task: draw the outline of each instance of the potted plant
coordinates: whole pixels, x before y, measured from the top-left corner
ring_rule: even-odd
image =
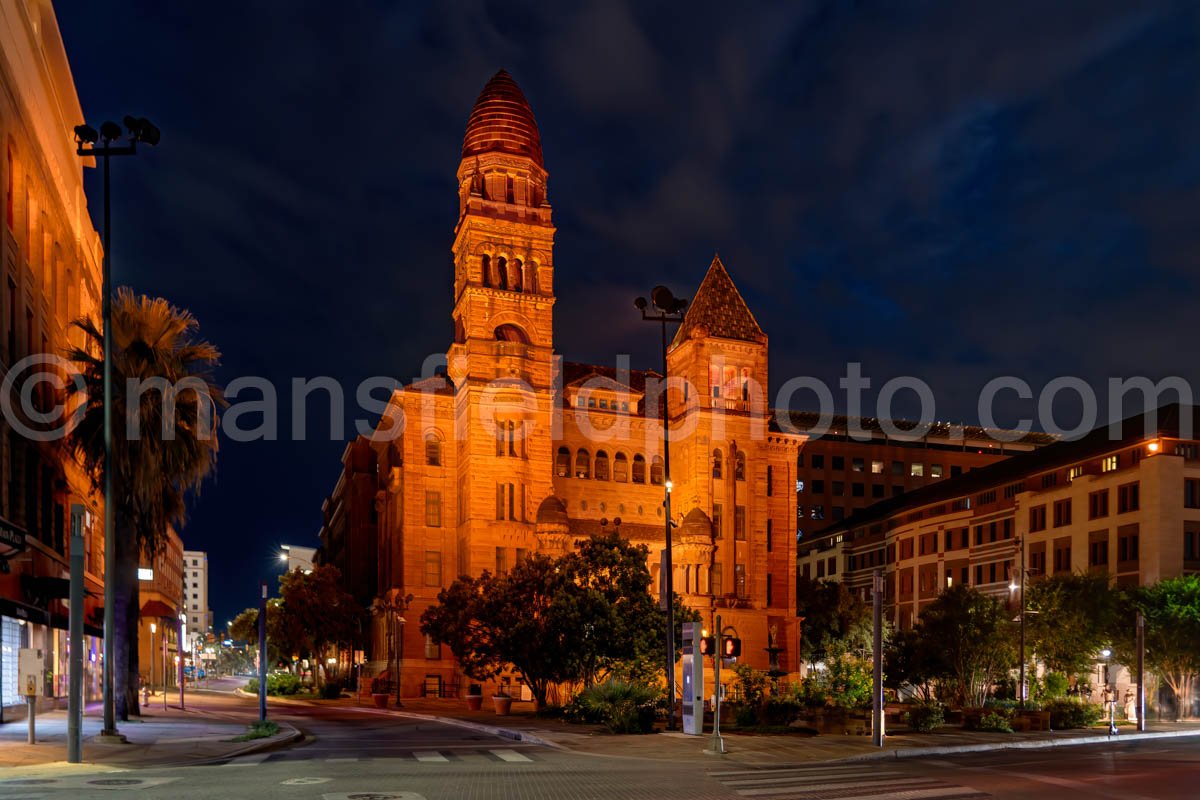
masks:
[[[510,714],[513,699],[511,696],[507,694],[506,688],[502,685],[498,685],[496,692],[493,696],[494,709],[496,714],[502,716]]]
[[[371,693],[372,699],[376,707],[382,709],[387,707],[389,699],[388,682],[384,677],[380,676],[373,679],[371,683]]]
[[[477,711],[481,710],[482,702],[482,686],[476,683],[471,683],[468,688],[468,692],[466,698],[467,702],[467,706],[470,711]]]

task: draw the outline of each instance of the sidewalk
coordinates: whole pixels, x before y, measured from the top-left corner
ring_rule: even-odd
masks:
[[[92,739],[103,728],[99,705],[88,707],[84,720],[83,764],[73,765],[66,762],[67,719],[65,709],[39,714],[36,720],[36,745],[26,744],[27,724],[25,720],[0,724],[0,766],[8,777],[26,777],[46,773],[110,771],[150,767],[198,765],[279,746],[300,739],[301,733],[292,726],[280,722],[280,732],[272,737],[236,743],[230,740],[247,732],[247,722],[232,715],[228,716],[196,708],[178,709],[178,697],[170,697],[168,703],[176,703],[164,711],[160,694],[142,709],[142,718],[118,723],[118,729],[128,740],[128,744],[101,744]]]
[[[728,762],[751,765],[803,764],[828,761],[918,757],[1014,748],[1057,746],[1115,741],[1125,742],[1169,736],[1200,736],[1200,723],[1151,723],[1145,735],[1127,727],[1110,741],[1105,728],[1037,733],[1012,733],[965,732],[953,727],[929,734],[902,732],[887,737],[884,749],[873,747],[869,736],[837,735],[809,736],[801,734],[758,735],[723,733],[727,754],[721,758],[703,754],[711,735],[699,737],[667,732],[641,736],[618,736],[607,733],[602,726],[573,724],[534,717],[531,704],[517,702],[510,716],[497,716],[488,704],[480,712],[470,712],[462,700],[405,699],[403,708],[384,711],[359,703],[356,698],[315,703],[361,708],[364,713],[412,715],[467,725],[512,738],[593,756],[708,763]]]

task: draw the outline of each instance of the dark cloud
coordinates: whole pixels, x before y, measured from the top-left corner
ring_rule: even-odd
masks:
[[[259,373],[285,387],[293,376],[331,375],[352,385],[369,374],[410,377],[450,340],[450,246],[456,210],[453,177],[467,113],[483,82],[501,65],[511,70],[529,96],[542,129],[557,225],[558,348],[569,358],[605,360],[632,351],[635,364],[657,364],[653,337],[637,322],[629,300],[659,280],[687,293],[718,249],[772,341],[773,384],[802,373],[835,382],[849,360],[861,361],[877,388],[892,375],[916,374],[934,386],[942,418],[974,420],[976,389],[996,374],[1019,374],[1038,388],[1055,374],[1077,374],[1099,386],[1109,374],[1198,375],[1185,337],[1197,315],[1200,100],[1198,96],[1200,9],[1186,2],[946,3],[801,2],[741,4],[467,2],[440,4],[249,2],[228,13],[203,13],[188,5],[115,0],[104,4],[58,4],[81,100],[92,121],[133,111],[155,118],[165,132],[159,149],[115,167],[115,266],[119,280],[192,309],[225,355],[224,378]],[[225,445],[218,479],[198,505],[184,540],[212,552],[218,621],[250,601],[255,578],[271,569],[275,544],[312,541],[343,443],[312,441]]]

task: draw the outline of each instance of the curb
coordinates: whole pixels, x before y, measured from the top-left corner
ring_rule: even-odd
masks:
[[[462,719],[388,709],[376,709],[350,706],[346,707],[363,713],[396,716],[417,720],[441,723],[520,742],[536,745],[567,752],[575,752],[557,743],[543,739],[527,731],[488,725]]]
[[[900,748],[830,760],[824,763],[873,761],[893,758],[899,759],[981,752],[1030,749],[1044,749],[1084,745],[1121,743],[1128,744],[1149,740],[1200,737],[1200,730],[1184,730],[1137,733],[1113,736],[1105,734],[1058,739],[1043,739],[1003,742],[909,748]]]

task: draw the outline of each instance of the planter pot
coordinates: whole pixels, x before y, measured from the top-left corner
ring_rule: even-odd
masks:
[[[387,708],[390,697],[390,694],[384,693],[372,693],[371,696],[375,706],[382,709]]]
[[[495,713],[502,716],[510,714],[513,698],[506,696],[494,696],[493,699]]]
[[[477,711],[481,710],[482,702],[482,695],[467,695],[466,698],[467,706],[470,711]]]

